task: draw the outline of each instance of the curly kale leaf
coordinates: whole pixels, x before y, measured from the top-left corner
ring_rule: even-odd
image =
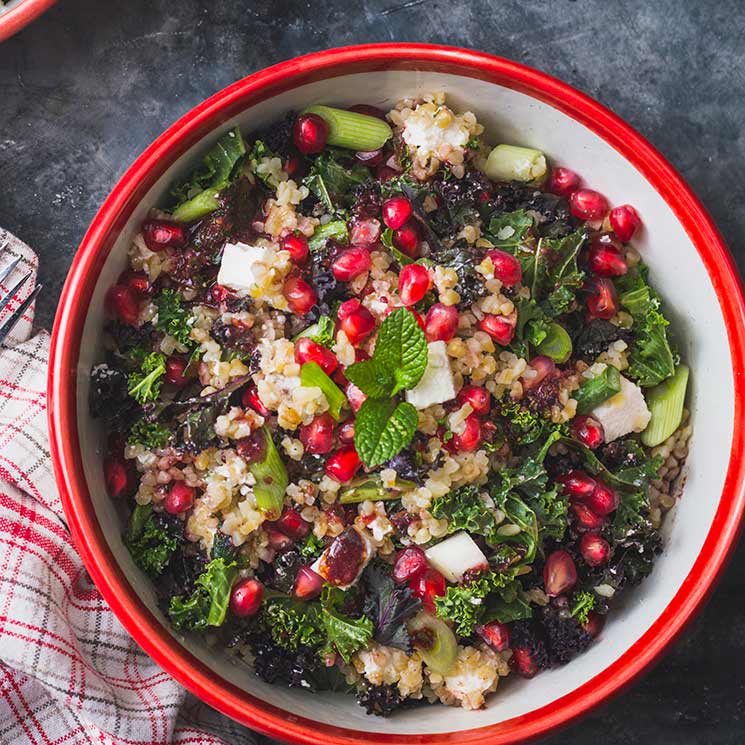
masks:
[[[273,641],[281,648],[294,651],[304,647],[319,648],[325,643],[326,637],[320,617],[320,607],[318,603],[300,601],[291,597],[271,594],[262,611],[264,621],[271,634]]]
[[[184,345],[190,345],[190,336],[192,316],[188,308],[184,307],[179,292],[173,289],[166,288],[155,297],[154,302],[158,310],[158,319],[156,325],[157,329],[173,337],[180,343]]]
[[[589,614],[595,606],[596,601],[596,597],[594,593],[587,591],[583,591],[576,594],[573,598],[573,606],[570,614],[579,624],[583,624],[587,623]]]
[[[678,358],[671,348],[667,333],[668,321],[661,311],[661,302],[659,297],[649,286],[646,281],[647,270],[644,266],[617,281],[621,293],[619,299],[621,305],[629,312],[633,319],[633,343],[629,359],[629,367],[626,374],[644,387],[655,386],[674,374]]]
[[[370,171],[364,166],[355,162],[343,151],[332,149],[327,149],[313,159],[308,176],[303,179],[303,183],[325,207],[328,212],[333,213],[342,208],[351,206],[353,188],[370,180]]]
[[[171,436],[171,431],[167,428],[157,423],[152,423],[142,418],[135,423],[130,431],[126,442],[130,445],[142,444],[145,448],[152,450],[164,448],[167,444]]]
[[[156,578],[163,573],[178,545],[178,538],[171,525],[154,513],[151,505],[137,505],[132,513],[128,527],[123,539],[135,564],[152,578]]]
[[[382,645],[399,648],[407,653],[411,653],[411,640],[404,622],[421,609],[421,600],[414,596],[408,585],[395,583],[390,568],[387,564],[377,561],[366,568],[363,578],[366,588],[364,614],[373,622],[373,639]]]
[[[490,571],[462,585],[448,587],[446,594],[435,598],[436,615],[453,623],[457,634],[464,637],[470,636],[478,624],[497,620],[504,623],[530,617],[531,611],[529,606],[520,595],[521,586],[513,571],[502,572]]]
[[[504,419],[503,426],[507,437],[510,442],[517,446],[529,445],[541,439],[556,427],[551,422],[525,407],[518,402],[509,400],[500,403],[500,414]]]
[[[180,595],[171,598],[168,614],[175,629],[204,630],[209,626],[218,627],[224,623],[226,616],[232,588],[238,576],[238,567],[235,561],[226,561],[223,557],[210,561],[205,570],[195,581],[196,588],[190,597],[186,598]]]
[[[632,341],[632,332],[615,325],[604,319],[594,319],[588,322],[584,318],[573,341],[573,348],[576,354],[586,360],[592,361],[603,352],[607,350],[610,344],[621,339],[629,345]]]
[[[444,495],[435,498],[431,507],[431,513],[435,518],[448,520],[450,533],[463,530],[471,534],[483,535],[489,545],[497,545],[501,540],[497,533],[498,524],[494,516],[494,511],[488,507],[480,495],[482,488],[471,484],[453,490]]]
[[[165,371],[165,356],[160,353],[150,353],[144,358],[140,370],[130,373],[128,377],[128,394],[140,404],[155,400],[159,397]]]

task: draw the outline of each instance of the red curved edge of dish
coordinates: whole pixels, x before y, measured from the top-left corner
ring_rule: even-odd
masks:
[[[77,428],[76,374],[81,334],[96,278],[117,234],[144,193],[169,164],[203,136],[215,129],[247,105],[316,79],[364,71],[417,68],[479,78],[524,92],[557,108],[600,136],[637,168],[669,204],[697,248],[718,297],[729,340],[735,384],[735,423],[743,419],[744,400],[742,383],[745,372],[745,308],[739,276],[722,239],[704,208],[672,166],[641,136],[609,110],[573,88],[545,74],[504,59],[464,49],[418,44],[381,44],[334,49],[290,60],[249,76],[213,96],[176,122],[139,157],[114,189],[94,219],[75,258],[63,291],[53,331],[48,389],[51,450],[60,491],[71,531],[91,576],[109,604],[138,643],[162,667],[209,705],[254,729],[286,741],[348,745],[361,742],[394,743],[461,743],[465,745],[498,745],[534,738],[572,721],[631,682],[671,643],[707,596],[720,573],[737,536],[745,502],[745,427],[734,427],[730,459],[721,499],[700,554],[675,596],[654,623],[621,657],[581,687],[530,713],[492,725],[464,731],[426,735],[399,735],[359,732],[298,717],[262,701],[218,677],[181,645],[142,604],[117,564],[98,525],[84,478]]]
[[[0,42],[4,41],[18,32],[34,20],[54,4],[58,0],[23,0],[18,5],[11,9],[0,15]]]

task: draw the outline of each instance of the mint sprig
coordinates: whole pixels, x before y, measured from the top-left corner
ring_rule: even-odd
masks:
[[[409,403],[396,401],[395,397],[400,391],[415,387],[424,374],[428,360],[428,348],[426,339],[413,314],[407,308],[400,308],[389,315],[384,321],[379,332],[372,358],[352,365],[345,369],[346,378],[359,388],[367,397],[357,413],[355,421],[355,447],[360,458],[367,467],[375,467],[387,461],[403,449],[412,439],[416,431],[418,416],[416,409]]]

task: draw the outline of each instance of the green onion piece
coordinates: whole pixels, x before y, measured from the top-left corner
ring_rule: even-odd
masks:
[[[307,362],[302,365],[300,373],[301,385],[307,387],[317,387],[321,389],[329,405],[329,412],[334,419],[339,422],[340,416],[340,410],[346,399],[345,395],[333,381],[321,368],[316,362]]]
[[[334,220],[318,227],[309,240],[309,249],[312,251],[320,250],[325,244],[327,240],[333,239],[339,243],[346,243],[348,240],[348,231],[346,222],[342,220]]]
[[[581,414],[589,413],[594,408],[616,394],[621,391],[620,373],[614,366],[608,365],[600,374],[583,382],[579,389],[571,395],[577,402],[577,412]]]
[[[457,659],[458,645],[455,635],[448,625],[442,620],[425,612],[421,612],[408,621],[407,625],[414,641],[414,645],[429,668],[435,672],[444,675],[451,669]],[[426,643],[417,643],[420,639]]]
[[[401,491],[412,489],[417,486],[414,482],[397,477],[393,488],[384,487],[379,476],[365,476],[354,480],[340,492],[339,500],[340,504],[348,504],[359,503],[369,500],[373,501],[399,499]]]
[[[218,189],[210,188],[201,192],[191,199],[181,205],[172,213],[172,219],[178,222],[193,222],[216,210],[220,206],[217,199]]]
[[[264,438],[265,450],[263,459],[249,463],[249,469],[256,481],[253,489],[258,509],[264,514],[267,520],[277,520],[281,513],[286,489],[289,482],[288,475],[284,464],[278,452],[268,429],[263,426],[262,432]]]
[[[565,362],[570,358],[573,347],[571,339],[566,330],[559,324],[554,322],[549,325],[547,337],[538,345],[537,350],[539,354],[547,356],[560,364]]]
[[[488,156],[484,171],[489,178],[495,181],[517,181],[538,183],[546,176],[547,168],[545,156],[538,150],[529,148],[500,144],[495,147]]]
[[[387,123],[376,117],[320,105],[314,105],[305,109],[302,113],[312,113],[321,117],[329,126],[328,144],[357,151],[373,151],[383,147],[385,143],[392,135],[392,130]]]
[[[680,365],[673,376],[646,392],[646,401],[651,413],[651,420],[641,436],[641,442],[648,447],[654,447],[660,444],[673,434],[680,425],[689,375],[689,368],[684,365]]]

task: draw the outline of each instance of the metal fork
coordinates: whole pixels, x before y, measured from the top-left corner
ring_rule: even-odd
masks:
[[[0,326],[0,345],[4,342],[10,332],[20,319],[42,289],[42,285],[38,283],[30,294],[19,306]],[[0,312],[7,307],[17,292],[21,289],[31,276],[31,271],[24,276],[0,299]],[[16,257],[8,264],[0,270],[0,284],[9,277],[20,261],[20,257]],[[5,241],[0,248],[0,256],[8,248],[9,241]]]

